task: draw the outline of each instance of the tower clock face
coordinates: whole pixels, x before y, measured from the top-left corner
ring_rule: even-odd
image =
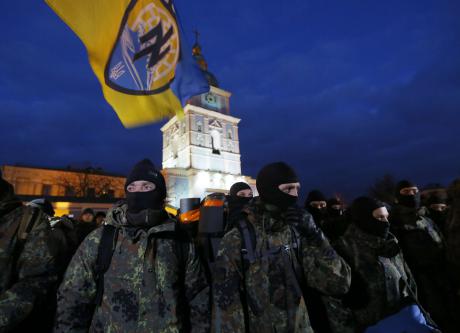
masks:
[[[215,94],[211,93],[207,93],[205,96],[205,99],[206,103],[212,106],[216,106],[217,102],[217,96]]]

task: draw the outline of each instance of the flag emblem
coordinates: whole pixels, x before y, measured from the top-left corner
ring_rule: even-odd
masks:
[[[50,6],[79,37],[86,47],[90,64],[101,85],[104,97],[113,108],[125,127],[134,127],[154,122],[166,117],[183,114],[183,107],[192,96],[198,95],[209,91],[209,82],[185,43],[172,0],[45,0]]]
[[[113,49],[105,70],[105,78],[107,85],[118,91],[131,94],[156,94],[164,91],[169,88],[170,83],[174,78],[175,69],[180,56],[180,47],[179,34],[174,11],[172,4],[162,0],[151,1],[146,3],[142,1],[133,0],[127,8],[121,24],[117,40]]]

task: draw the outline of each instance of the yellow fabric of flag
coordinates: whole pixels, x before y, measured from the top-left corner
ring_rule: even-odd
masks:
[[[46,0],[46,2],[58,15],[78,36],[86,47],[90,64],[101,85],[105,98],[115,111],[125,127],[133,127],[156,121],[182,112],[182,103],[170,88],[169,83],[174,79],[175,69],[179,56],[180,43],[179,32],[175,15],[168,8],[169,0]],[[159,60],[150,68],[149,59],[154,56],[153,51],[138,55],[140,59],[144,58],[147,64],[133,61],[132,54],[127,57],[128,52],[137,53],[159,42],[167,29],[171,30],[167,42],[159,44],[156,56]],[[111,64],[111,55],[120,53],[120,62]],[[143,34],[146,40],[140,42],[132,36],[142,37]],[[117,80],[125,80],[125,83],[117,83]]]

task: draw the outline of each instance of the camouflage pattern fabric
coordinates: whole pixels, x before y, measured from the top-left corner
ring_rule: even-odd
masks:
[[[446,244],[447,249],[446,250],[447,261],[449,266],[449,272],[451,273],[452,279],[455,283],[456,293],[460,298],[460,224],[460,178],[451,184],[448,190],[448,194],[452,201],[446,228],[447,229]]]
[[[460,327],[460,318],[458,315],[458,309],[460,309],[460,232],[460,179],[458,179],[449,186],[448,193],[452,201],[446,228],[446,246],[447,268],[450,283],[452,287],[453,304],[452,309],[454,309],[455,319],[451,326],[457,329]]]
[[[337,243],[336,250],[345,257],[352,269],[352,288],[343,303],[347,305],[353,313],[355,329],[359,332],[383,319],[389,315],[398,311],[401,307],[405,298],[411,297],[416,294],[416,285],[400,251],[396,240],[391,233],[388,240],[365,233],[352,223],[345,234]]]
[[[449,328],[455,320],[456,315],[452,308],[452,291],[449,283],[445,255],[445,243],[442,234],[434,222],[425,216],[425,208],[418,210],[405,207],[397,204],[393,209],[390,216],[391,229],[399,240],[405,259],[413,274],[418,287],[418,296],[420,301],[423,306],[430,314],[436,323],[440,326],[442,330],[450,332]]]
[[[189,331],[194,332],[208,332],[210,322],[209,289],[202,266],[192,243],[188,248],[186,267],[181,267],[175,239],[155,237],[164,232],[174,232],[174,223],[165,223],[145,229],[132,229],[127,225],[126,214],[127,205],[115,208],[107,214],[106,222],[120,229],[110,267],[104,276],[104,292],[100,306],[94,306],[96,293],[95,266],[102,228],[95,229],[82,243],[72,259],[58,292],[58,308],[55,328],[55,332],[137,332],[159,332],[164,333]]]
[[[348,308],[343,305],[342,299],[334,297],[328,296],[322,296],[322,300],[324,304],[327,314],[329,324],[329,328],[331,333],[355,333],[355,327],[353,315],[352,311]]]
[[[214,297],[219,316],[214,319],[218,322],[212,327],[217,327],[216,331],[227,332],[245,332],[247,327],[250,332],[313,332],[303,295],[296,284],[292,271],[284,259],[287,254],[292,262],[298,253],[306,284],[324,294],[339,295],[347,292],[350,284],[350,269],[343,259],[337,255],[323,235],[316,227],[310,214],[303,210],[302,224],[307,225],[312,234],[300,237],[300,248],[295,251],[292,246],[293,231],[285,222],[283,215],[276,212],[273,206],[266,205],[256,198],[245,209],[247,220],[254,228],[256,239],[256,253],[262,253],[267,249],[280,247],[286,253],[269,256],[259,256],[254,263],[243,264],[241,253],[242,238],[239,229],[233,229],[224,236],[215,266],[214,285]],[[248,311],[245,313],[246,304]]]
[[[36,316],[49,294],[55,292],[57,281],[56,265],[55,258],[48,246],[49,241],[50,227],[45,216],[40,214],[36,216],[33,226],[25,240],[21,241],[17,237],[20,224],[24,214],[29,207],[22,206],[16,199],[11,198],[0,201],[0,332],[24,332],[30,329],[40,330],[42,322],[34,320]],[[8,205],[15,208],[11,210],[7,209]]]

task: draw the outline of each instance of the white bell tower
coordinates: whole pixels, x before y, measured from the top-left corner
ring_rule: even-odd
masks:
[[[181,198],[196,197],[203,197],[209,193],[218,192],[226,193],[234,182],[242,181],[247,182],[255,190],[255,180],[241,175],[241,166],[238,127],[240,119],[230,116],[230,99],[231,93],[219,88],[216,78],[207,69],[207,65],[201,53],[201,47],[196,43],[193,49],[193,54],[207,77],[211,87],[210,92],[192,97],[184,108],[184,117],[180,120],[176,115],[161,128],[163,135],[163,157],[162,161],[163,173],[166,179],[169,203],[177,207]]]

